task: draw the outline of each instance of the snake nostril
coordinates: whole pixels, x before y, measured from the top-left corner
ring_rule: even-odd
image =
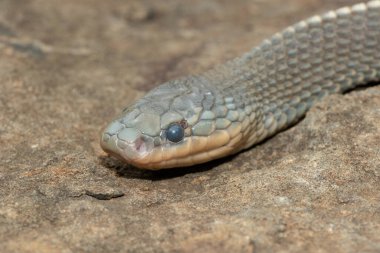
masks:
[[[143,142],[142,138],[138,138],[134,143],[134,144],[136,151],[140,152],[141,151],[143,150],[144,146],[144,140]]]

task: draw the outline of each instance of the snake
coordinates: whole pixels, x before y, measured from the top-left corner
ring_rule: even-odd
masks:
[[[300,121],[314,104],[330,94],[343,93],[360,85],[380,80],[380,1],[376,0],[341,8],[308,18],[284,29],[241,56],[228,61],[200,74],[190,75],[163,83],[145,94],[144,96],[122,110],[101,132],[100,145],[105,152],[137,168],[154,170],[185,167],[203,163],[237,153],[253,146]]]

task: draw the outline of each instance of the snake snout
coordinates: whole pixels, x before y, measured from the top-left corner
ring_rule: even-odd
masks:
[[[128,162],[132,162],[136,160],[140,160],[147,156],[150,153],[154,146],[152,141],[147,137],[143,135],[140,131],[134,128],[128,128],[117,122],[113,122],[103,131],[101,141],[101,146],[103,150],[115,156],[122,158]]]

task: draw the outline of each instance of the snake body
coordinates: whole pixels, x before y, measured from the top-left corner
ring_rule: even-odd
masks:
[[[128,107],[103,130],[101,138],[101,146],[107,152],[139,168],[158,169],[188,166],[205,162],[235,153],[247,148],[297,122],[315,102],[332,93],[342,93],[359,85],[380,79],[380,1],[370,1],[312,17],[287,28],[266,40],[246,54],[202,74],[189,76],[162,84]]]

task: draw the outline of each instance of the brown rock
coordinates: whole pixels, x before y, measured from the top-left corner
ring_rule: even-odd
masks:
[[[266,37],[292,23],[316,13],[358,1],[291,0],[284,4],[281,0],[261,1],[187,1],[177,0],[169,1],[72,1],[43,0],[23,1],[4,0],[0,4],[0,252],[293,252],[380,252],[380,87],[373,87],[343,95],[331,96],[315,106],[301,123],[255,147],[236,156],[193,168],[158,172],[138,171],[106,156],[98,146],[98,136],[101,126],[128,104],[159,83],[182,75],[197,73],[246,51]]]

